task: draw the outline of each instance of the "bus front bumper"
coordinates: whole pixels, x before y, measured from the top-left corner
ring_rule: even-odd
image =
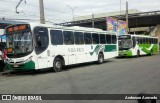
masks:
[[[6,69],[11,70],[19,70],[21,71],[25,70],[23,71],[30,70],[35,70],[35,63],[32,61],[28,61],[30,62],[27,62],[23,64],[10,64],[6,62],[5,65],[6,63]]]
[[[119,51],[119,57],[124,57],[122,56],[129,57],[133,56],[131,51],[129,50],[125,50],[123,51]]]

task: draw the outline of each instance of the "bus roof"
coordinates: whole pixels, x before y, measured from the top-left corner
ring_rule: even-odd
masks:
[[[158,38],[158,37],[146,35],[135,35],[130,34],[126,35],[119,35],[119,37],[121,36],[125,36],[138,37],[147,37],[154,38]]]
[[[66,27],[68,26],[63,26],[55,25],[47,24],[33,23],[27,23],[30,24],[32,29],[36,26],[40,26],[49,28],[58,29],[68,30],[72,30],[75,31],[73,30],[80,31],[92,32],[96,32],[100,33],[104,34],[102,33],[108,34],[106,33],[115,34],[116,36],[116,32],[105,31],[101,29],[95,28],[84,27],[76,26]]]

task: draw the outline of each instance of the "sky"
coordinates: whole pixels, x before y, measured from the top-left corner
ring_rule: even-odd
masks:
[[[71,21],[73,18],[73,11],[74,13],[74,17],[88,15],[92,15],[92,13],[94,14],[111,12],[116,11],[120,11],[120,4],[121,6],[121,10],[125,10],[126,6],[126,2],[127,0],[44,0],[43,3],[44,1],[45,18],[48,23],[59,23]],[[1,3],[0,10],[0,19],[4,17],[4,18],[9,19],[16,20],[27,20],[37,22],[39,22],[39,0],[24,0],[23,1],[17,9],[17,10],[19,13],[18,15],[16,12],[16,6],[20,0],[0,0],[0,5]],[[153,11],[160,10],[160,0],[128,0],[129,8],[130,9],[134,9],[145,12],[146,11]]]

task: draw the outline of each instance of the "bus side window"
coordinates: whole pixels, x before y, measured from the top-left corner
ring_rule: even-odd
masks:
[[[154,40],[155,39],[151,38],[152,44],[154,44]]]
[[[146,40],[147,40],[145,36],[143,39],[145,45],[147,43]]]
[[[107,44],[111,44],[112,42],[112,36],[110,34],[106,34],[106,42]]]
[[[116,35],[112,35],[112,44],[117,44],[117,39]]]
[[[149,38],[145,37],[145,41],[147,42],[144,43],[148,44],[148,39]]]
[[[84,36],[83,38],[83,32],[74,32],[75,40],[75,44],[84,44],[84,38],[83,40]]]
[[[51,30],[50,33],[51,37],[51,41],[52,45],[63,45],[63,38],[62,31],[60,30]]]
[[[37,46],[41,47],[45,47],[48,46],[49,42],[48,38],[49,40],[48,36],[48,32],[47,28],[44,28],[38,27],[36,28],[35,28],[34,32],[36,36],[36,38]]]
[[[146,43],[149,44],[149,38],[146,38]]]
[[[158,44],[158,39],[156,37],[156,44]]]
[[[154,42],[155,40],[154,44],[156,44],[156,38],[154,38]]]
[[[144,38],[140,37],[140,44],[143,44],[143,39]]]
[[[84,40],[85,44],[92,44],[92,40],[91,33],[84,33]]]
[[[139,44],[140,40],[139,42],[139,37],[136,37],[136,43]]]
[[[135,37],[132,37],[133,45],[133,49],[136,45],[136,41],[137,42]]]
[[[72,31],[63,31],[64,38],[64,42],[67,46],[68,45],[74,44],[74,36]]]
[[[151,39],[150,37],[148,42],[149,42],[150,45],[151,43]]]
[[[95,33],[92,33],[92,40],[93,44],[99,44],[99,35]]]
[[[42,52],[47,49],[47,48],[49,44],[48,30],[47,28],[43,27],[37,27],[34,29],[34,33],[36,37],[35,40],[36,38],[36,53],[38,54]]]
[[[100,38],[100,44],[106,44],[105,34],[99,34]]]

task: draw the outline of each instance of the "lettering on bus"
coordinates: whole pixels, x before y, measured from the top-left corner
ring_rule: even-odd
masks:
[[[68,51],[71,52],[84,52],[84,49],[82,48],[68,48]]]

